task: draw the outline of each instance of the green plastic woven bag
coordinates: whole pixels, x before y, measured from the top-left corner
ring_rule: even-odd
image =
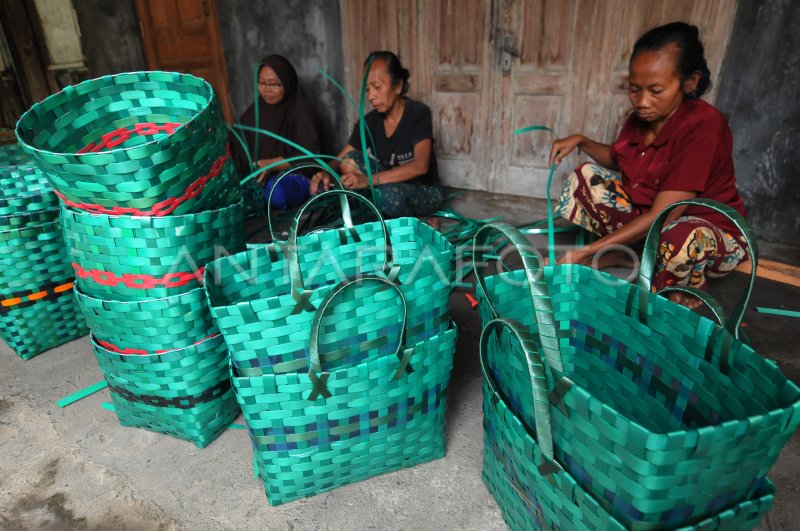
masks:
[[[242,202],[233,205],[219,209],[193,214],[159,217],[121,216],[95,214],[62,207],[62,218],[68,249],[69,260],[81,282],[81,292],[96,298],[119,300],[143,300],[172,296],[201,286],[204,265],[219,257],[245,249]]]
[[[235,368],[241,376],[257,376],[262,374],[292,372],[304,369],[309,344],[307,331],[321,300],[342,280],[363,274],[380,273],[391,279],[397,278],[409,306],[408,315],[408,342],[415,343],[444,332],[449,327],[449,304],[452,246],[439,232],[413,218],[401,218],[384,222],[373,205],[361,195],[344,191],[332,191],[316,196],[297,212],[290,231],[288,242],[252,249],[234,256],[221,258],[207,266],[204,283],[215,322],[224,336]],[[324,230],[298,237],[298,226],[305,211],[318,201],[339,197],[345,226],[339,229]],[[347,197],[364,202],[379,221],[353,226]],[[364,310],[365,306],[349,309],[341,306],[341,336],[359,334],[363,323],[350,317]],[[358,296],[371,297],[367,287]],[[352,328],[346,332],[348,322]]]
[[[607,511],[562,468],[553,469],[551,460],[537,440],[536,434],[549,432],[552,428],[546,381],[548,376],[535,340],[522,325],[513,320],[497,319],[487,324],[482,333],[480,355],[483,374],[484,454],[483,479],[499,506],[505,521],[512,530],[566,529],[575,531],[647,529],[646,525],[625,526]],[[740,531],[754,528],[771,507],[774,495],[774,486],[766,477],[750,498],[694,523],[676,528],[682,530],[719,530]],[[505,378],[511,372],[527,382],[527,391],[520,389],[521,393],[534,397],[536,411],[535,426],[530,426],[514,411],[521,407],[519,395],[507,394],[501,390],[498,378]]]
[[[57,220],[41,224],[0,230],[0,337],[23,359],[28,359],[42,352],[87,334],[86,324],[72,295],[73,274],[67,260],[60,222]]]
[[[371,340],[350,342],[350,351],[362,354],[362,360],[330,370],[322,361],[321,351],[328,341],[342,347],[335,326],[324,328],[329,308],[335,307],[340,296],[360,284],[377,282],[387,286],[386,294],[399,300],[404,307],[394,315],[397,323],[405,322],[405,301],[401,289],[389,281],[378,276],[367,276],[337,285],[321,304],[308,332],[310,345],[307,371],[249,377],[240,377],[234,367],[232,380],[254,447],[256,468],[262,479],[270,505],[276,505],[316,494],[379,474],[411,466],[445,456],[445,415],[448,385],[453,362],[456,333],[454,328],[415,344],[406,343],[402,333],[389,352],[379,353]],[[374,309],[379,314],[383,305],[367,305],[361,322],[369,323]]]
[[[101,77],[70,86],[36,104],[22,116],[17,124],[16,134],[21,146],[47,174],[55,190],[66,205],[93,213],[151,216],[192,213],[221,207],[237,201],[241,195],[227,140],[228,135],[218,99],[209,83],[191,75],[168,72],[132,72]]]
[[[203,288],[199,287],[187,292],[168,297],[138,301],[121,301],[100,299],[88,296],[80,291],[81,284],[79,280],[74,287],[74,293],[83,314],[96,340],[113,344],[117,351],[127,354],[142,354],[188,347],[218,332],[211,318]],[[141,345],[147,345],[149,351],[142,350]]]
[[[540,268],[536,252],[519,232],[503,224],[489,225],[477,233],[475,242],[483,242],[486,235],[501,233],[519,250],[526,268],[482,279],[479,275],[482,320],[486,322],[498,316],[518,321],[533,334],[553,376],[546,384],[554,396],[552,442],[546,433],[537,439],[547,455],[555,455],[551,469],[563,467],[608,511],[627,526],[639,529],[681,525],[707,517],[752,497],[763,485],[766,474],[800,421],[800,390],[770,361],[763,358],[738,339],[738,329],[755,277],[731,318],[720,325],[651,292],[650,285],[659,234],[668,209],[654,223],[646,243],[637,286],[585,267],[573,265]],[[518,400],[511,407],[528,427],[536,425],[528,375],[519,376],[500,365],[496,377],[501,392]],[[729,215],[747,238],[755,270],[758,253],[745,222],[729,208],[708,200],[675,203],[706,206]],[[718,307],[706,294],[703,298]]]
[[[7,144],[5,145],[0,145],[0,168],[6,167],[10,167],[27,164],[32,162],[32,158],[17,144]]]
[[[201,449],[215,440],[231,423],[239,412],[229,378],[227,353],[222,337],[218,334],[188,347],[151,355],[125,355],[110,350],[93,337],[94,352],[101,371],[107,381],[117,416],[122,426],[137,427],[170,435],[192,442]]]

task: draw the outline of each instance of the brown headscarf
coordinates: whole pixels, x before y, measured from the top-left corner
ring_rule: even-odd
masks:
[[[320,153],[320,127],[315,113],[299,85],[296,70],[286,58],[280,55],[269,55],[260,61],[260,66],[268,66],[273,69],[283,85],[284,91],[284,98],[277,105],[269,105],[256,93],[254,103],[242,114],[240,121],[243,125],[254,126],[256,105],[258,105],[258,123],[256,127],[281,135],[315,153]],[[258,134],[244,130],[243,135],[253,161],[277,157],[289,158],[303,153],[283,142],[264,134]],[[239,143],[234,141],[234,155],[238,166],[246,166],[246,158]]]

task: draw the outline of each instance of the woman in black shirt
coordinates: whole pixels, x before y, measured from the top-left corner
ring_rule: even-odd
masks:
[[[347,144],[338,156],[343,162],[334,161],[332,167],[340,172],[343,187],[353,190],[369,189],[365,160],[369,161],[374,186],[380,186],[383,213],[389,217],[430,215],[439,208],[443,194],[439,181],[433,140],[431,110],[423,103],[407,98],[409,71],[402,66],[398,57],[391,51],[372,52],[365,63],[372,61],[367,80],[366,95],[374,110],[365,115],[368,149],[366,158],[361,150],[362,144],[358,122]],[[330,175],[320,171],[312,178],[311,193],[315,194],[330,188]]]

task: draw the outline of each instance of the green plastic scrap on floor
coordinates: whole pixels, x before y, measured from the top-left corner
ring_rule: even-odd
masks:
[[[111,403],[107,402],[103,402],[102,404],[101,402],[101,407],[106,410],[114,412],[115,410],[115,406]]]
[[[236,423],[232,423],[229,427],[228,429],[235,430],[246,430],[247,426],[243,424]]]
[[[776,308],[755,307],[756,311],[766,314],[788,317],[800,318],[800,311],[785,310]]]
[[[57,404],[60,409],[76,402],[107,387],[107,381],[103,380],[65,397],[58,400]]]

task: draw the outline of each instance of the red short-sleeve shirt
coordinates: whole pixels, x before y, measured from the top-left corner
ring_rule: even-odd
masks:
[[[660,191],[695,191],[698,197],[715,200],[733,207],[742,215],[746,214],[743,202],[737,190],[732,157],[733,144],[731,131],[722,113],[711,105],[700,99],[684,100],[675,113],[667,122],[649,146],[644,145],[644,123],[634,113],[627,119],[617,139],[611,146],[611,156],[619,165],[622,175],[622,186],[629,194],[634,205],[643,208],[649,208]],[[734,225],[722,215],[701,207],[689,207],[684,214],[703,218],[724,230],[739,235]]]

